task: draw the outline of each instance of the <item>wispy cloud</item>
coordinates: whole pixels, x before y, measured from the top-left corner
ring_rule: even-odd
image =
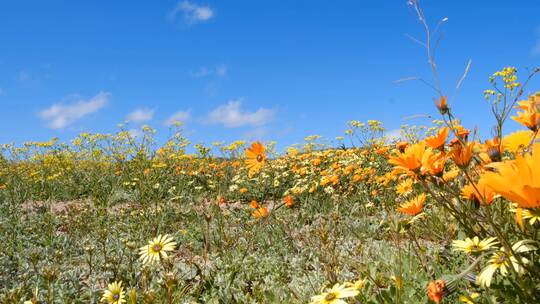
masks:
[[[193,24],[205,22],[211,19],[215,16],[215,12],[210,6],[206,5],[199,5],[186,0],[184,0],[179,2],[173,10],[169,14],[169,20],[176,20],[179,14],[182,13],[185,22],[189,24]]]
[[[185,111],[179,111],[170,116],[165,122],[165,123],[167,126],[171,126],[177,123],[184,123],[189,119],[191,115],[189,110]]]
[[[30,80],[31,76],[29,72],[24,70],[22,71],[20,71],[17,77],[19,81],[23,82],[26,81]]]
[[[79,97],[77,101],[69,104],[57,103],[48,108],[41,111],[38,115],[44,120],[45,120],[48,126],[53,129],[62,129],[86,116],[96,112],[103,108],[107,103],[110,97],[110,93],[105,92],[101,92],[87,101]]]
[[[202,67],[195,71],[190,73],[192,77],[196,78],[200,78],[210,76],[216,76],[221,77],[225,76],[228,70],[227,66],[223,64],[220,64],[214,68]]]
[[[128,114],[126,118],[129,122],[138,123],[144,122],[152,120],[154,115],[154,111],[153,109],[145,108],[139,108],[137,109],[136,109],[132,112]]]
[[[532,50],[532,54],[538,56],[540,56],[540,26],[538,26],[536,32],[536,43]]]
[[[274,109],[260,108],[254,112],[243,111],[241,108],[242,99],[230,101],[227,103],[218,107],[209,113],[208,116],[207,121],[212,124],[221,124],[228,128],[235,128],[245,126],[257,127],[265,125],[273,119],[276,111]]]

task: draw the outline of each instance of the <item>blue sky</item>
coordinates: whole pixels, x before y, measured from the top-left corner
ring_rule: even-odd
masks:
[[[164,1],[28,1],[3,1],[0,5],[0,106],[0,142],[22,142],[28,140],[45,140],[55,136],[67,141],[80,132],[115,132],[118,123],[131,119],[129,128],[137,129],[144,123],[156,128],[161,137],[167,135],[167,123],[176,118],[185,121],[185,131],[193,142],[231,141],[237,139],[277,140],[283,145],[301,142],[306,135],[318,134],[331,138],[341,135],[349,120],[379,119],[392,131],[404,123],[417,124],[427,123],[427,119],[403,120],[408,116],[416,114],[437,114],[432,99],[434,92],[420,82],[394,83],[397,79],[414,76],[429,78],[430,74],[422,48],[406,35],[423,39],[423,33],[414,13],[405,0],[291,1],[214,0]],[[540,65],[540,4],[537,0],[517,1],[457,0],[453,1],[425,0],[422,7],[432,24],[448,16],[442,31],[444,36],[437,54],[442,79],[453,98],[451,105],[467,127],[479,126],[487,136],[492,120],[482,95],[491,73],[509,64],[523,70]],[[458,94],[453,89],[469,59],[473,61],[469,75]],[[536,78],[529,90],[540,90],[540,81]],[[513,122],[509,122],[509,130],[518,126]]]

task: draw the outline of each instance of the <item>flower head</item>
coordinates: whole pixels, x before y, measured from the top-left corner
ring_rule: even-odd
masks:
[[[445,143],[448,136],[449,131],[449,127],[444,127],[440,129],[439,129],[438,133],[434,136],[428,137],[425,140],[427,145],[432,148],[435,149],[439,149],[444,146]]]
[[[121,282],[122,281],[118,282],[114,282],[107,285],[109,286],[105,290],[101,299],[101,303],[102,302],[110,304],[121,304],[126,302],[125,296],[125,292]]]
[[[168,252],[173,251],[177,243],[173,241],[173,238],[167,235],[160,235],[147,243],[149,244],[144,246],[139,249],[140,258],[144,264],[150,264],[158,261],[161,259],[166,259],[168,256]]]
[[[441,115],[444,115],[448,113],[449,112],[449,108],[447,104],[447,97],[445,96],[440,96],[440,98],[439,99],[435,99],[435,104]]]
[[[540,222],[540,209],[537,208],[533,209],[524,209],[522,212],[522,218],[528,220],[530,225],[534,225],[536,222]]]
[[[470,304],[476,304],[475,299],[479,297],[480,295],[480,294],[475,292],[468,295],[463,295],[459,296],[459,300],[463,303]]]
[[[442,175],[448,158],[446,154],[442,152],[436,153],[432,151],[434,150],[429,150],[423,155],[422,162],[421,172],[423,175],[440,176]]]
[[[269,212],[267,207],[258,207],[257,209],[252,212],[252,216],[258,219],[266,217],[269,215]]]
[[[475,144],[476,143],[472,142],[470,143],[469,143],[464,146],[461,144],[455,144],[452,150],[451,155],[453,162],[460,167],[466,167],[470,164],[474,151],[473,151]]]
[[[438,280],[429,282],[427,289],[427,292],[428,298],[438,304],[441,301],[445,294],[446,290],[446,284],[444,280]]]
[[[295,202],[294,198],[290,195],[288,195],[283,198],[283,202],[285,205],[285,206],[289,207],[293,207]]]
[[[416,176],[414,175],[419,174],[423,164],[424,155],[427,154],[426,157],[427,159],[432,153],[431,148],[426,147],[426,143],[422,141],[408,146],[403,152],[398,152],[395,156],[390,156],[388,162],[394,166],[393,174],[406,174]]]
[[[540,169],[540,144],[535,144],[532,149],[532,153],[527,153],[523,155],[518,154],[515,160],[498,163],[489,164],[496,172],[487,171],[481,176],[480,181],[497,193],[509,200],[517,204],[522,208],[533,208],[540,207]]]
[[[504,137],[503,141],[504,149],[513,153],[515,153],[526,148],[530,144],[533,139],[534,133],[529,130],[521,130],[508,135]]]
[[[354,297],[360,293],[353,287],[347,287],[346,284],[335,284],[331,289],[318,295],[311,298],[310,304],[345,304],[347,303],[341,299],[347,298]]]
[[[253,142],[251,147],[246,150],[245,155],[247,158],[245,162],[249,171],[248,170],[248,175],[251,177],[260,170],[266,161],[266,156],[264,152],[265,150],[264,146],[259,142]]]
[[[480,239],[476,236],[472,239],[467,237],[465,240],[455,240],[451,243],[455,250],[462,251],[468,253],[475,254],[489,249],[493,247],[497,243],[496,238],[492,237],[480,241]]]
[[[423,193],[403,204],[399,206],[397,210],[402,213],[409,215],[414,216],[421,212],[423,208],[423,205],[425,201],[426,197],[425,193]]]
[[[397,194],[402,195],[407,195],[411,193],[413,189],[413,181],[411,178],[407,178],[398,184],[395,188]]]
[[[493,254],[489,261],[489,265],[485,267],[477,278],[477,283],[484,287],[490,287],[491,282],[495,273],[499,271],[502,276],[506,276],[510,267],[514,268],[518,274],[523,274],[525,270],[522,264],[526,264],[530,261],[523,257],[517,257],[503,247],[501,247],[498,251]],[[522,240],[515,243],[512,247],[512,251],[517,254],[532,251],[537,247],[531,246],[530,241]]]
[[[503,146],[501,141],[499,137],[495,137],[491,140],[486,140],[485,144],[484,145],[484,149],[488,156],[491,162],[492,161],[500,161],[502,156],[503,150]]]
[[[529,96],[530,99],[519,102],[516,108],[523,110],[519,112],[518,111],[517,116],[513,116],[512,119],[523,125],[531,130],[531,131],[536,132],[540,127],[540,91],[534,95]]]

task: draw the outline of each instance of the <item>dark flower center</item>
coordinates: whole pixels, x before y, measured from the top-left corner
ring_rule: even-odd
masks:
[[[325,296],[325,300],[328,301],[330,301],[336,299],[337,297],[335,293],[329,293]]]
[[[152,247],[154,251],[158,252],[161,251],[162,247],[160,244],[154,244],[156,245],[152,245],[154,246]]]

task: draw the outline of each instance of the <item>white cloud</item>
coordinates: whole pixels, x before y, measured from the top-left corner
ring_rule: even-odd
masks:
[[[183,123],[187,121],[190,117],[190,112],[189,110],[187,111],[179,111],[175,113],[166,120],[165,123],[167,126],[171,126],[179,122]]]
[[[219,65],[214,68],[202,67],[201,67],[196,71],[195,72],[191,72],[191,76],[195,78],[200,78],[214,75],[220,77],[221,77],[225,76],[228,70],[226,65],[222,64]]]
[[[223,64],[219,65],[218,65],[215,70],[215,74],[218,76],[225,76],[227,72],[227,66]]]
[[[400,141],[404,139],[401,133],[401,129],[392,129],[394,130],[390,130],[386,131],[384,135],[385,135],[387,142],[391,142]]]
[[[139,108],[127,115],[126,119],[131,122],[138,123],[144,122],[152,120],[152,119],[154,115],[154,111],[153,109],[145,108]]]
[[[245,126],[261,126],[266,124],[273,119],[275,112],[273,109],[261,108],[254,112],[241,111],[241,99],[239,100],[234,100],[230,101],[226,104],[220,106],[210,112],[207,119],[210,124],[221,124],[229,128],[233,128]]]
[[[47,122],[48,126],[53,129],[61,129],[88,115],[89,115],[98,111],[105,106],[108,101],[110,94],[106,92],[101,92],[87,101],[78,97],[78,101],[68,104],[57,103],[39,113],[40,117]]]
[[[206,5],[200,5],[184,0],[178,3],[174,9],[174,10],[169,13],[169,18],[172,20],[176,19],[177,15],[182,11],[184,19],[188,24],[193,24],[207,21],[214,17],[215,14],[211,7]]]

